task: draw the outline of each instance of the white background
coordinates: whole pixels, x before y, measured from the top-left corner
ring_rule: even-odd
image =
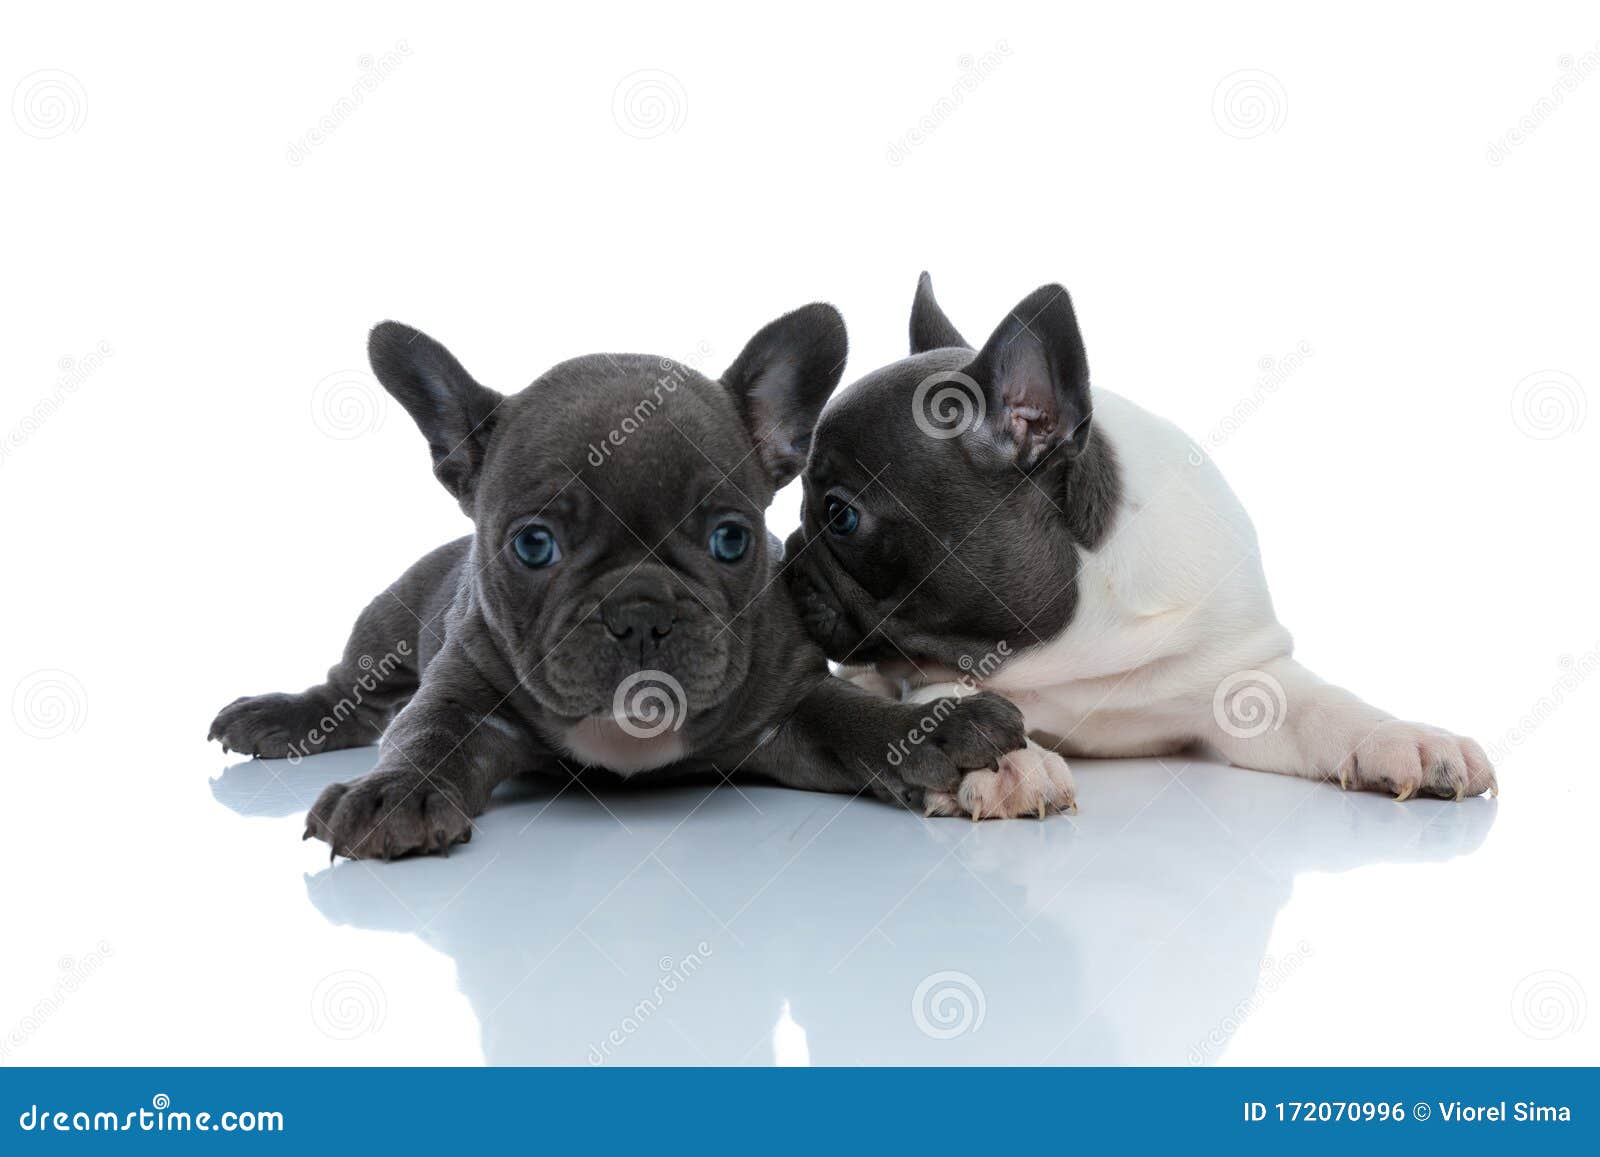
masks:
[[[237,695],[316,682],[359,607],[415,557],[466,529],[407,417],[363,376],[366,328],[392,316],[437,335],[487,384],[515,390],[557,359],[606,349],[695,357],[716,374],[762,322],[811,299],[834,301],[851,327],[850,378],[901,354],[916,273],[931,269],[944,308],[974,342],[1036,284],[1060,280],[1073,292],[1097,382],[1173,419],[1209,447],[1256,520],[1276,604],[1308,665],[1390,710],[1473,734],[1498,754],[1505,799],[1479,852],[1444,863],[1303,876],[1280,912],[1275,944],[1317,928],[1323,966],[1232,1040],[1230,1061],[1600,1060],[1592,1023],[1540,1042],[1508,1031],[1506,1007],[1520,978],[1551,968],[1600,996],[1592,918],[1596,605],[1600,276],[1600,21],[1591,3],[1506,5],[1497,13],[1353,4],[1313,17],[1268,4],[1130,9],[989,5],[819,5],[695,12],[657,3],[583,14],[287,4],[249,20],[212,9],[36,4],[8,12],[0,48],[4,279],[0,279],[4,649],[0,649],[7,905],[0,1029],[23,1023],[66,957],[114,942],[117,958],[13,1051],[19,1061],[478,1059],[477,1025],[452,994],[449,962],[412,939],[301,921],[304,898],[277,885],[318,858],[296,843],[297,820],[240,821],[205,790],[229,759],[201,741],[214,710]],[[390,1035],[341,1050],[274,1033],[339,951],[389,973]],[[1432,1000],[1472,1010],[1455,1036],[1448,1017],[1387,1037],[1399,1007]],[[1416,936],[1416,914],[1442,904],[1455,940]],[[1260,381],[1304,342],[1311,355],[1265,391]],[[403,1018],[398,991],[437,996],[427,1015]],[[794,491],[779,497],[774,529],[793,523]],[[1248,418],[1208,438],[1244,402]],[[282,1009],[269,995],[294,968]]]

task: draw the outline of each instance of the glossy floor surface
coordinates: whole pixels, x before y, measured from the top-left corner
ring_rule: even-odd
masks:
[[[289,763],[217,759],[212,782],[131,783],[125,808],[96,812],[80,835],[107,873],[58,872],[55,903],[28,906],[8,953],[9,1063],[729,1063],[1556,1063],[1596,1059],[1586,1000],[1595,978],[1592,815],[1572,788],[1456,803],[1394,800],[1187,759],[1077,763],[1081,814],[1038,822],[929,821],[875,802],[754,786],[613,792],[519,786],[500,795],[471,842],[446,859],[328,863],[325,846],[300,840],[304,807],[324,783],[366,771],[377,752],[365,748]],[[132,818],[165,815],[174,829],[149,839]]]

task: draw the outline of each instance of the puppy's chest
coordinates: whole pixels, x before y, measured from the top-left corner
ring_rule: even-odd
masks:
[[[657,769],[682,760],[687,752],[681,731],[674,729],[621,723],[611,717],[595,716],[583,720],[568,729],[559,741],[571,756],[585,765],[605,768],[625,777],[641,772]]]

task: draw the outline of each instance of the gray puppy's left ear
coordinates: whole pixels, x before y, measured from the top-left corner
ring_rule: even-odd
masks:
[[[823,405],[841,378],[847,354],[847,338],[843,318],[833,306],[815,302],[771,322],[751,339],[720,380],[735,396],[762,463],[775,488],[782,487],[803,469],[812,432]]]
[[[427,440],[434,463],[434,474],[470,516],[477,481],[502,395],[477,383],[443,345],[412,327],[387,320],[373,328],[368,343],[369,361],[380,383],[408,411]]]
[[[1086,355],[1070,297],[1061,285],[1043,285],[1018,304],[998,327],[965,372],[985,390],[985,430],[1020,468],[1029,471],[1052,456],[1063,461],[1076,458],[1089,444],[1092,408]]]

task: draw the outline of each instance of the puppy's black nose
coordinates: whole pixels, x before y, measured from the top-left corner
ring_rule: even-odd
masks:
[[[642,648],[651,643],[657,643],[671,632],[674,617],[672,604],[649,598],[636,598],[617,604],[609,604],[602,608],[602,616],[609,633],[618,640],[636,639]]]

